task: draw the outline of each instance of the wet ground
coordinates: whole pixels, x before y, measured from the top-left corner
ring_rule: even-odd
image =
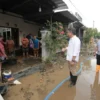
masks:
[[[22,84],[21,85],[17,85],[9,87],[8,91],[6,95],[4,97],[5,100],[44,100],[44,99],[49,92],[59,83],[69,75],[68,69],[67,64],[64,64],[63,68],[58,67],[55,65],[56,66],[51,69],[45,72],[43,76],[40,72],[39,74],[39,72],[26,77],[19,80]]]
[[[22,84],[21,85],[17,85],[15,86],[9,87],[7,94],[4,96],[5,100],[44,100],[44,99],[50,92],[53,89],[64,79],[69,76],[69,72],[66,61],[63,66],[63,67],[57,66],[59,65],[54,65],[51,69],[45,72],[43,76],[40,72],[39,74],[39,72],[26,77],[19,80]],[[99,74],[96,75],[95,70],[96,65],[96,61],[93,57],[93,59],[86,61],[83,65],[83,69],[81,74],[79,75],[78,80],[76,86],[76,87],[69,88],[68,86],[69,82],[64,83],[64,85],[59,88],[50,98],[49,100],[100,100],[99,95],[100,91],[98,81],[100,84],[100,81],[97,80]],[[85,57],[81,57],[80,62],[87,58]],[[79,69],[79,65],[78,64],[77,69]]]
[[[89,61],[85,62],[83,66],[83,70],[81,74],[79,75],[76,86],[71,88],[69,87],[68,86],[69,82],[64,83],[64,85],[59,88],[57,92],[56,92],[51,96],[50,100],[100,100],[100,75],[98,72],[96,75],[96,69],[95,71],[96,67],[96,59],[94,58]]]
[[[5,70],[10,70],[14,73],[19,71],[28,67],[31,67],[36,65],[41,64],[42,60],[41,62],[41,58],[36,58],[32,56],[28,57],[30,58],[24,59],[22,58],[24,57],[19,57],[21,56],[17,57],[17,63],[13,65],[5,64],[2,66]]]

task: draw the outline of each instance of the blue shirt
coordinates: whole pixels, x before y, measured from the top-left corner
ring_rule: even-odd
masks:
[[[39,40],[37,39],[33,39],[34,47],[35,49],[39,48]]]

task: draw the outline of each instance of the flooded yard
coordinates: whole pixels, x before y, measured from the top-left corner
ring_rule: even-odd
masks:
[[[64,85],[59,88],[57,92],[56,92],[51,96],[50,100],[100,100],[100,93],[99,95],[100,91],[100,76],[98,72],[96,75],[96,59],[92,59],[88,61],[83,64],[83,69],[81,73],[78,78],[76,86],[71,88],[69,87],[68,86],[69,82],[64,83]]]
[[[58,67],[58,65],[54,65],[52,68],[41,74],[42,73],[38,72],[29,76],[22,78],[19,80],[22,84],[21,85],[17,85],[9,87],[7,94],[4,96],[5,100],[44,100],[44,99],[52,90],[53,89],[64,79],[69,76],[69,71],[67,65],[67,63],[64,63],[63,67]],[[50,100],[100,100],[99,94],[100,90],[99,88],[100,86],[100,79],[98,79],[99,75],[100,74],[96,74],[96,69],[95,71],[96,65],[96,59],[94,58],[90,59],[92,60],[87,60],[87,61],[83,63],[82,68],[83,66],[82,71],[78,78],[76,86],[71,88],[69,86],[68,88],[69,82],[69,81],[64,83],[49,99]],[[80,62],[87,58],[85,57],[81,57]],[[79,65],[78,63],[77,70],[79,69]]]

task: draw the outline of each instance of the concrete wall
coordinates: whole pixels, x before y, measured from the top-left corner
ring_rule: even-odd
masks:
[[[37,34],[39,29],[39,25],[35,24],[32,24],[24,22],[24,19],[15,17],[8,15],[0,13],[0,26],[3,26],[8,27],[6,23],[9,23],[9,27],[15,27],[16,29],[15,24],[17,24],[17,28],[19,28],[19,32],[20,36],[19,37],[19,41],[20,41],[24,33],[25,34],[31,33],[36,35]],[[21,45],[21,42],[18,43]],[[21,31],[21,32],[20,33],[20,31]]]

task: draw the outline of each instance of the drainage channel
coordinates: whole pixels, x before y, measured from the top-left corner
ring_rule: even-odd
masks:
[[[40,70],[42,66],[42,64],[41,64],[31,67],[26,68],[18,72],[13,74],[13,76],[15,80],[18,79],[22,78],[29,75],[33,74],[40,71]]]

